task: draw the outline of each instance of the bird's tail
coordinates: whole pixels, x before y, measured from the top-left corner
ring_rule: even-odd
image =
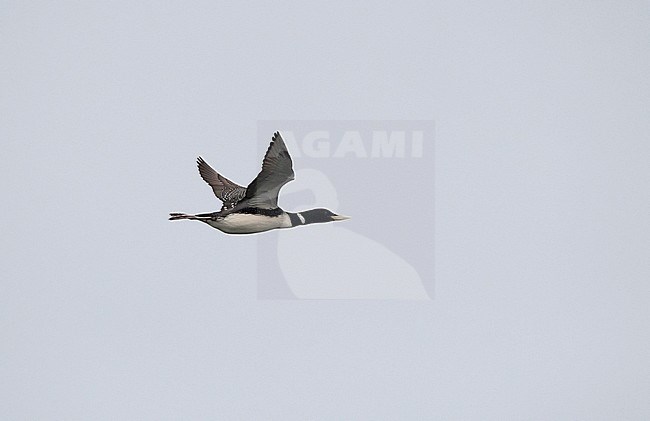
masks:
[[[184,219],[193,220],[198,220],[203,221],[207,220],[212,219],[213,214],[201,214],[193,215],[182,213],[170,213],[169,216],[170,214],[169,220],[180,220]]]
[[[193,215],[186,214],[182,213],[170,213],[169,216],[169,220],[174,220],[189,219],[193,219]]]
[[[169,216],[169,220],[172,221],[177,221],[180,219],[192,219],[192,215],[189,215],[185,213],[180,213],[174,212],[176,213],[170,213]]]

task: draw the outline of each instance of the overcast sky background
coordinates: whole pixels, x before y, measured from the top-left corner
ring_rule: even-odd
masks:
[[[1,1],[0,6],[0,188],[0,268],[0,419],[288,419],[643,420],[650,418],[650,164],[650,49],[650,7],[647,1],[458,2],[380,3],[251,3],[115,1],[111,2]],[[216,202],[195,172],[194,159],[199,153],[212,156],[211,163],[230,178],[244,182],[258,172],[257,121],[278,119],[436,120],[436,209],[422,209],[418,197],[400,207],[387,197],[385,211],[411,225],[421,213],[436,215],[435,292],[433,301],[257,300],[256,237],[229,237],[200,224],[167,222],[168,211],[210,211]],[[365,180],[347,185],[363,194]]]

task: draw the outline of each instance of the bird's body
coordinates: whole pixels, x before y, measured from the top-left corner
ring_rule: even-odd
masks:
[[[262,213],[259,209],[249,208],[234,212],[217,212],[205,214],[192,215],[180,214],[171,214],[171,220],[182,219],[190,219],[202,221],[215,228],[223,232],[230,234],[248,234],[268,231],[273,229],[288,228],[292,228],[291,219],[288,214],[279,208],[272,209]]]
[[[245,188],[240,186],[217,173],[200,156],[197,161],[200,175],[212,188],[214,193],[224,204],[219,212],[197,214],[171,213],[169,220],[189,219],[201,221],[223,232],[230,234],[250,234],[314,223],[329,222],[348,219],[348,217],[337,215],[326,209],[316,209],[295,213],[286,212],[277,206],[279,192],[283,185],[295,178],[291,158],[279,132],[276,132],[266,153],[260,174]]]

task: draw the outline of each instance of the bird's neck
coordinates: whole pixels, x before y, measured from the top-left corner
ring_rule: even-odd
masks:
[[[291,222],[291,226],[294,227],[296,226],[308,224],[310,222],[307,222],[305,218],[301,213],[301,212],[296,213],[286,212],[289,216]]]

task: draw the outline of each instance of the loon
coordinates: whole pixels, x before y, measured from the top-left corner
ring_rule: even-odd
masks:
[[[170,213],[169,220],[179,220],[184,219],[201,221],[227,234],[250,234],[263,232],[275,229],[288,228],[304,225],[337,221],[349,219],[349,217],[335,214],[329,210],[320,208],[294,213],[284,211],[277,205],[280,188],[295,178],[290,155],[280,133],[276,131],[263,160],[261,173],[246,187],[240,186],[218,173],[200,156],[197,160],[199,175],[211,186],[215,196],[224,203],[218,212],[196,214]]]

